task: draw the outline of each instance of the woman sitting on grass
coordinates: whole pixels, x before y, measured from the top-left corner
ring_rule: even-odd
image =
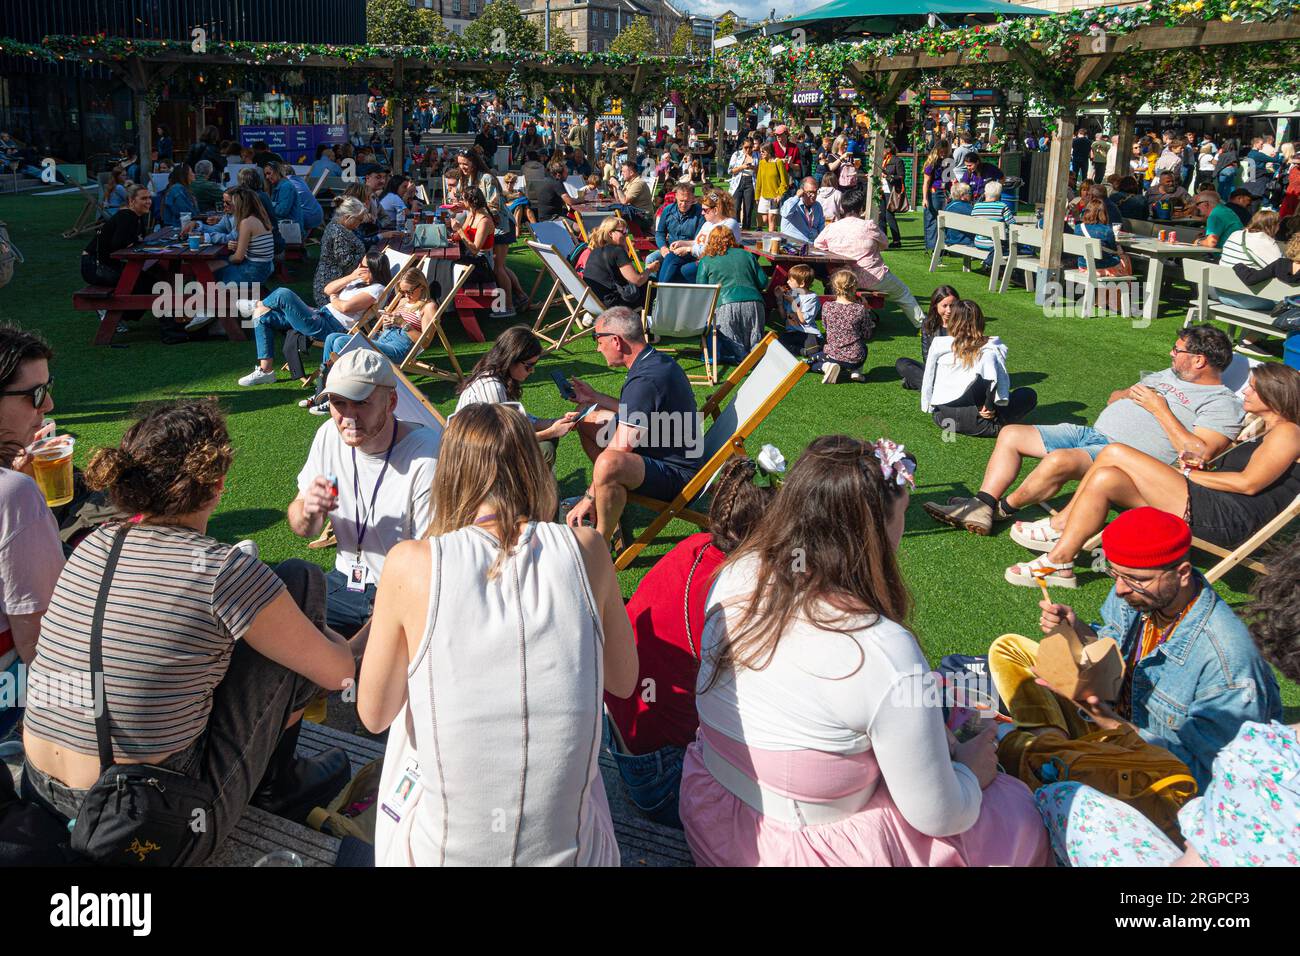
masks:
[[[1196,537],[1226,549],[1235,548],[1264,526],[1300,495],[1300,372],[1278,363],[1257,365],[1242,398],[1246,414],[1258,416],[1263,437],[1240,442],[1220,457],[1215,470],[1205,470],[1206,462],[1185,458],[1173,467],[1128,446],[1116,443],[1104,447],[1078,486],[1069,504],[1053,517],[1032,523],[1018,522],[1011,533],[1014,540],[1030,549],[1048,552],[1028,563],[1015,564],[1004,574],[1009,583],[1033,588],[1040,577],[1050,584],[1075,588],[1074,560],[1084,543],[1103,527],[1111,508],[1124,509],[1151,506],[1185,519]]]
[[[607,745],[635,807],[651,820],[679,828],[678,799],[684,750],[695,738],[699,722],[694,703],[707,598],[718,569],[758,522],[772,498],[772,489],[755,485],[756,465],[749,457],[735,457],[724,465],[712,490],[709,514],[711,531],[694,534],[681,541],[646,573],[626,607],[636,640],[640,675],[655,682],[656,692],[649,700],[638,694],[625,699],[606,693]]]
[[[923,321],[920,331],[921,347],[921,361],[905,357],[897,359],[895,367],[902,380],[903,388],[910,390],[920,390],[924,375],[925,366],[932,342],[936,337],[948,334],[945,325],[946,321],[960,298],[956,289],[948,285],[941,285],[933,291],[926,317]]]
[[[1300,866],[1300,793],[1293,784],[1300,776],[1300,724],[1287,725],[1275,720],[1267,723],[1248,721],[1214,759],[1212,778],[1201,794],[1181,808],[1177,818],[1186,849],[1178,847],[1150,821],[1127,804],[1077,782],[1055,783],[1037,790],[1036,799],[1059,860],[1074,867],[1109,866],[1291,866]],[[1268,561],[1270,572],[1255,579],[1252,602],[1246,610],[1251,635],[1262,656],[1292,682],[1300,682],[1300,657],[1295,636],[1300,632],[1300,548],[1279,549]]]
[[[940,708],[924,705],[929,664],[906,624],[912,603],[896,560],[916,464],[901,446],[834,435],[815,439],[792,468],[776,498],[719,571],[708,600],[696,689],[699,730],[684,759],[679,812],[696,864],[713,866],[1044,865],[1048,856],[1048,841],[1027,786],[997,769],[994,726],[960,744],[945,730]]]
[[[1019,422],[1037,405],[1037,395],[1033,389],[1025,387],[1010,390],[1006,361],[1007,347],[998,337],[986,335],[984,315],[978,304],[969,300],[962,300],[952,307],[947,322],[947,334],[934,338],[928,353],[921,391],[921,410],[931,413],[936,424],[947,431],[978,437],[996,437],[1004,425]]]

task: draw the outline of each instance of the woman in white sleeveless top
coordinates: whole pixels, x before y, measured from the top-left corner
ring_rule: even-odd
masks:
[[[480,404],[457,413],[445,433],[434,488],[434,519],[427,540],[401,543],[391,551],[381,580],[358,692],[358,714],[372,733],[391,728],[381,784],[376,845],[377,865],[618,865],[619,855],[598,763],[604,689],[625,698],[636,688],[637,662],[634,642],[607,547],[594,530],[556,525],[557,491],[528,421],[509,406]]]

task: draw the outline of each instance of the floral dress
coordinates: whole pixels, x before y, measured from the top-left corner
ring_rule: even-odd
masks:
[[[1300,866],[1300,747],[1295,730],[1276,721],[1266,724],[1247,722],[1215,759],[1212,778],[1204,794],[1181,808],[1178,821],[1187,843],[1211,867]],[[1169,866],[1183,854],[1156,826],[1131,807],[1076,781],[1043,786],[1036,793],[1037,806],[1047,826],[1058,861],[1071,866]]]
[[[355,270],[365,256],[366,246],[353,231],[332,220],[326,226],[321,238],[318,264],[313,283],[314,300],[317,306],[325,306],[330,300],[324,289],[327,284]]]

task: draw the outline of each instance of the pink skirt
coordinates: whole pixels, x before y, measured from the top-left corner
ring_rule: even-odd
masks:
[[[679,809],[685,832],[697,866],[1051,866],[1050,845],[1030,790],[1020,781],[1002,773],[983,793],[981,812],[975,824],[962,834],[943,838],[925,836],[909,825],[895,805],[883,780],[879,780],[872,798],[864,809],[836,823],[798,828],[765,818],[717,782],[703,763],[698,740],[688,747],[684,760]]]

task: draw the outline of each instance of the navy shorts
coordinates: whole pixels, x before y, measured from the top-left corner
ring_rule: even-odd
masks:
[[[694,475],[696,469],[688,469],[661,460],[642,455],[642,459],[646,473],[641,484],[632,492],[646,497],[670,503],[682,490]]]

